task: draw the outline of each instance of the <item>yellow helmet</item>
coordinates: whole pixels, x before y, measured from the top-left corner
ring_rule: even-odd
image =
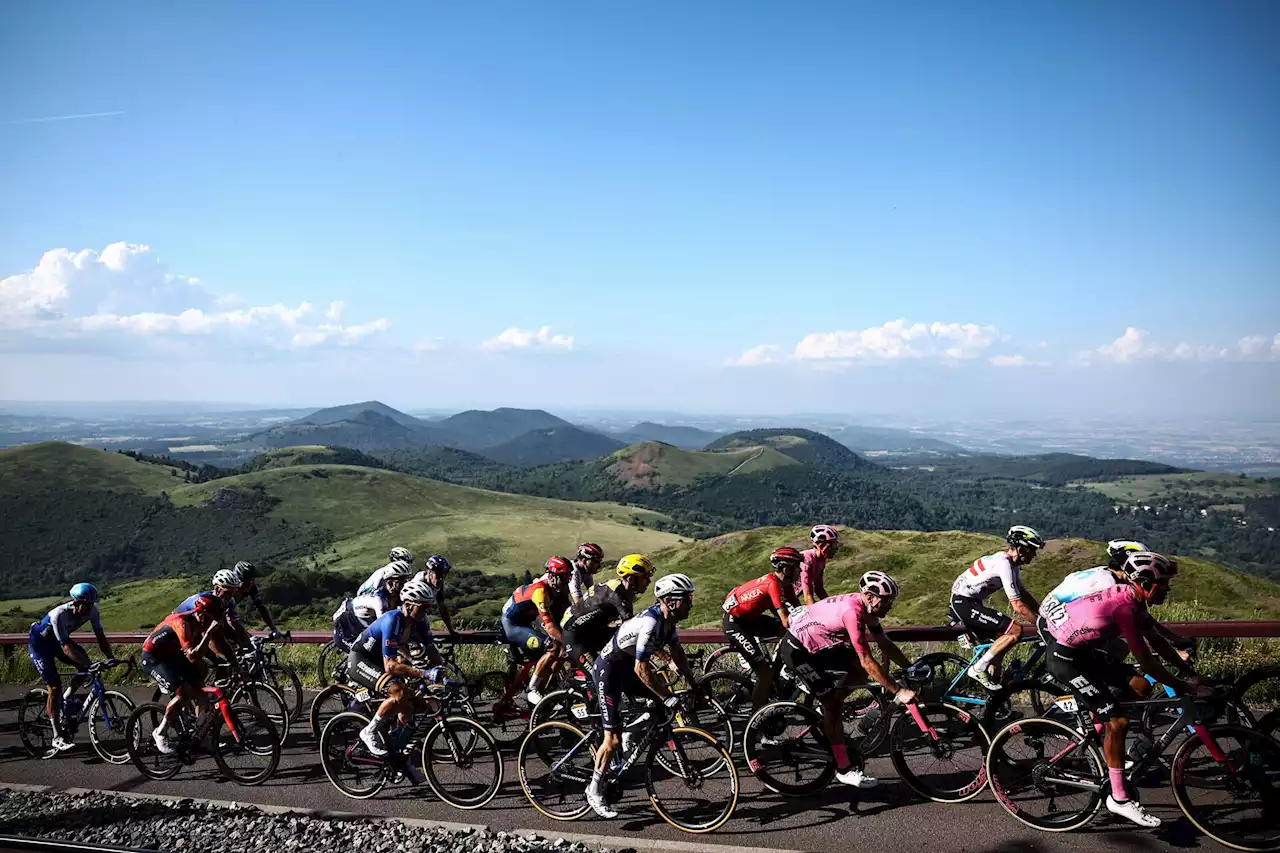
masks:
[[[634,575],[640,575],[650,579],[654,572],[654,567],[646,556],[639,554],[631,554],[622,558],[617,564],[616,573],[619,578],[624,578]]]

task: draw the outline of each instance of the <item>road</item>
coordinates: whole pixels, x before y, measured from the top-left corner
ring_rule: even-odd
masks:
[[[1088,830],[1069,834],[1038,833],[1011,818],[987,795],[968,803],[951,806],[920,801],[896,778],[889,759],[872,759],[866,768],[883,780],[880,788],[864,791],[835,787],[816,797],[790,801],[765,790],[743,770],[742,793],[734,818],[719,831],[707,836],[691,836],[672,828],[655,815],[640,791],[620,803],[621,817],[610,822],[590,817],[569,824],[543,818],[526,802],[517,780],[513,761],[509,761],[502,791],[484,810],[461,811],[435,800],[426,786],[397,788],[369,800],[348,800],[327,781],[304,723],[292,728],[277,775],[260,787],[244,788],[222,780],[210,760],[204,759],[165,783],[148,780],[129,765],[115,766],[101,762],[86,742],[69,753],[50,760],[28,759],[16,732],[16,701],[23,689],[0,684],[0,782],[239,801],[270,805],[487,825],[497,830],[525,830],[553,836],[563,832],[619,837],[615,846],[627,847],[627,837],[710,844],[729,850],[749,848],[822,852],[847,850],[928,851],[935,853],[1074,851],[1106,844],[1109,848],[1147,853],[1186,849],[1226,850],[1217,843],[1198,835],[1173,803],[1166,788],[1143,790],[1143,800],[1166,824],[1155,832],[1122,825],[1104,811]],[[148,691],[129,691],[137,701],[146,701]]]

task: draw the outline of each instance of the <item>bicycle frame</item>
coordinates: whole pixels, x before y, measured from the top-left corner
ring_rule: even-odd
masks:
[[[965,704],[983,707],[987,706],[987,698],[962,695],[956,689],[959,684],[968,678],[967,668],[958,673],[939,698],[943,701],[955,704]],[[1011,665],[1005,672],[1015,672],[1013,680],[1024,678],[1026,673],[1032,672],[1045,653],[1045,647],[1036,636],[1019,640],[1019,642],[1034,642],[1038,643],[1024,663]],[[973,645],[973,653],[968,664],[971,668],[994,643],[989,642]]]
[[[90,703],[90,696],[97,701],[97,708],[105,708],[105,700],[106,689],[102,674],[104,665],[100,663],[90,666],[87,671],[71,673],[71,678],[84,677],[90,680],[84,699],[80,704],[73,719],[68,715],[67,722],[76,730],[86,719],[86,711]],[[114,730],[112,724],[110,716],[104,709],[103,718],[109,731]],[[127,662],[120,665],[128,665]]]

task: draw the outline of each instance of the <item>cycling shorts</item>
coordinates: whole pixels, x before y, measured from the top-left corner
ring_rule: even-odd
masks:
[[[541,657],[548,649],[551,640],[538,622],[527,625],[514,622],[504,616],[502,620],[503,633],[508,644],[517,651],[522,659],[535,659]]]
[[[1042,616],[1036,624],[1045,646],[1046,671],[1053,679],[1069,689],[1079,705],[1104,721],[1116,716],[1116,701],[1132,701],[1139,698],[1129,682],[1139,674],[1135,668],[1099,649],[1086,646],[1075,648],[1065,646],[1057,642],[1048,630],[1046,622]]]
[[[184,655],[180,654],[168,659],[158,660],[150,652],[142,651],[140,658],[141,670],[152,679],[163,693],[173,695],[178,687],[189,685],[198,689],[204,686],[204,678],[199,668]]]
[[[60,661],[73,667],[78,671],[81,667],[80,663],[67,655],[62,646],[56,639],[42,636],[34,630],[34,626],[29,638],[28,653],[33,665],[44,684],[57,688],[61,688],[61,676],[56,667],[56,662]],[[77,651],[84,653],[83,648],[77,644],[70,643]]]
[[[386,673],[384,664],[379,651],[376,655],[367,655],[358,645],[350,651],[347,661],[347,676],[350,681],[371,691],[376,691],[385,686],[383,679]]]
[[[810,653],[792,634],[787,634],[780,642],[779,658],[799,682],[816,698],[821,698],[834,691],[839,690],[849,683],[861,683],[866,677],[854,651],[850,646],[838,645]]]
[[[621,706],[623,696],[654,698],[654,694],[646,687],[635,672],[635,663],[633,659],[611,662],[601,656],[596,661],[593,672],[604,731],[622,731]]]
[[[612,638],[614,629],[606,625],[604,629],[588,627],[584,630],[566,629],[563,635],[567,659],[585,667],[588,656],[592,657],[597,656]]]
[[[959,596],[952,596],[949,609],[952,615],[970,632],[982,640],[993,640],[1008,632],[1014,621],[1010,617],[986,606],[976,599]]]
[[[753,670],[770,664],[769,656],[760,640],[766,638],[776,638],[781,636],[783,632],[781,621],[768,615],[736,619],[726,611],[722,618],[722,630],[730,647],[736,651]]]

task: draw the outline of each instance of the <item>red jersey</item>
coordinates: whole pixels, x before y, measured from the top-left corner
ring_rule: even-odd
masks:
[[[153,630],[143,643],[143,650],[157,660],[167,660],[175,658],[181,654],[183,650],[194,648],[202,638],[195,623],[195,616],[191,613],[174,613],[169,616]]]
[[[777,611],[783,608],[785,599],[782,581],[773,573],[769,573],[741,585],[732,590],[723,603],[723,610],[735,619],[748,619],[764,615],[770,609]]]

